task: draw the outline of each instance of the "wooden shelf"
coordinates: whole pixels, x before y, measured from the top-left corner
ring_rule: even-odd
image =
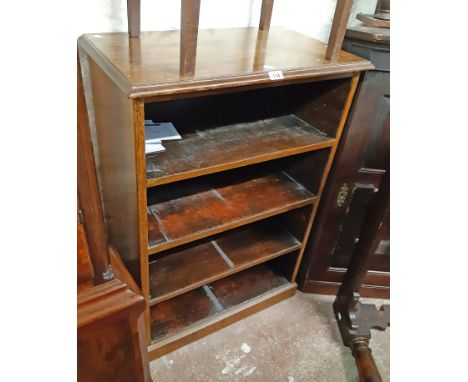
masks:
[[[257,163],[332,146],[334,140],[294,115],[289,113],[288,115],[251,122],[227,125],[184,135],[182,140],[164,143],[166,151],[147,157],[146,164],[147,187],[150,187],[192,177],[208,174],[224,170],[241,167],[250,164]]]
[[[153,305],[187,292],[203,285],[291,252],[300,248],[302,244],[288,232],[269,221],[269,223],[258,223],[229,232],[215,240],[203,243],[168,255],[150,262],[150,293],[151,297],[150,304]]]
[[[266,264],[262,264],[235,274],[158,304],[151,307],[151,333],[153,341],[160,341],[178,333],[189,329],[196,325],[209,325],[208,321],[226,313],[262,296],[273,292],[278,289],[287,288],[292,285],[283,275],[275,271]]]
[[[212,235],[297,208],[310,204],[315,200],[316,196],[310,192],[284,172],[278,172],[262,174],[253,174],[251,170],[241,173],[225,174],[204,183],[200,182],[175,187],[171,185],[159,189],[155,197],[158,202],[147,207],[149,255],[154,253]]]

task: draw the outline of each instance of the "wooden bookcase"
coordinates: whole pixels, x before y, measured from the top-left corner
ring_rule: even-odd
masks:
[[[280,28],[261,31],[255,28],[199,30],[194,73],[184,74],[180,51],[180,31],[144,32],[135,40],[122,33],[84,35],[79,40],[81,55],[89,75],[89,103],[93,105],[92,122],[95,127],[99,170],[108,237],[119,252],[141,288],[147,304],[146,317],[150,358],[155,358],[250,314],[295,294],[297,272],[322,192],[341,134],[361,71],[373,68],[368,61],[342,51],[334,62],[324,59],[326,46],[318,41],[295,32]],[[166,151],[146,158],[144,149],[144,119],[173,122],[183,140],[164,143]],[[271,80],[268,70],[281,70],[283,79]]]

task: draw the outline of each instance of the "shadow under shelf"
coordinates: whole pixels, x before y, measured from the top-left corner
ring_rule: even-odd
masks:
[[[151,187],[193,177],[241,167],[247,165],[284,157],[332,146],[335,140],[293,114],[289,114],[250,122],[237,123],[200,130],[183,135],[183,140],[163,142],[167,151],[151,155],[146,157],[146,167],[147,187]]]
[[[258,222],[222,234],[192,245],[166,252],[149,263],[150,285],[150,305],[156,304],[192,290],[206,284],[294,251],[300,249],[302,243],[285,229],[280,227],[279,221]]]

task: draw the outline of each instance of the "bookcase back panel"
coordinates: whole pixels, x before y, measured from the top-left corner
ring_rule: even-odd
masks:
[[[331,137],[335,136],[350,84],[350,78],[345,78],[316,82],[303,83],[285,86],[278,86],[245,91],[187,98],[179,98],[171,101],[153,102],[145,104],[145,118],[160,122],[172,122],[181,135],[198,134],[203,134],[203,131],[228,125],[246,122],[252,122],[291,114],[295,114],[316,128],[324,132]]]

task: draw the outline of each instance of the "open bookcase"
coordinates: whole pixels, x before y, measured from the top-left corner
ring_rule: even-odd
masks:
[[[89,74],[88,101],[93,106],[100,180],[109,241],[115,246],[140,286],[147,303],[146,320],[150,358],[155,358],[294,294],[296,275],[328,173],[330,169],[361,71],[373,68],[369,62],[342,51],[336,61],[324,60],[325,45],[313,39],[285,29],[273,28],[265,32],[252,28],[199,30],[194,74],[185,75],[179,66],[179,31],[142,32],[139,38],[130,40],[124,32],[82,36],[79,41],[82,59]],[[144,146],[144,119],[172,123],[183,138],[178,141],[163,142],[167,151],[146,157]],[[281,71],[280,79],[270,79],[269,68]]]

